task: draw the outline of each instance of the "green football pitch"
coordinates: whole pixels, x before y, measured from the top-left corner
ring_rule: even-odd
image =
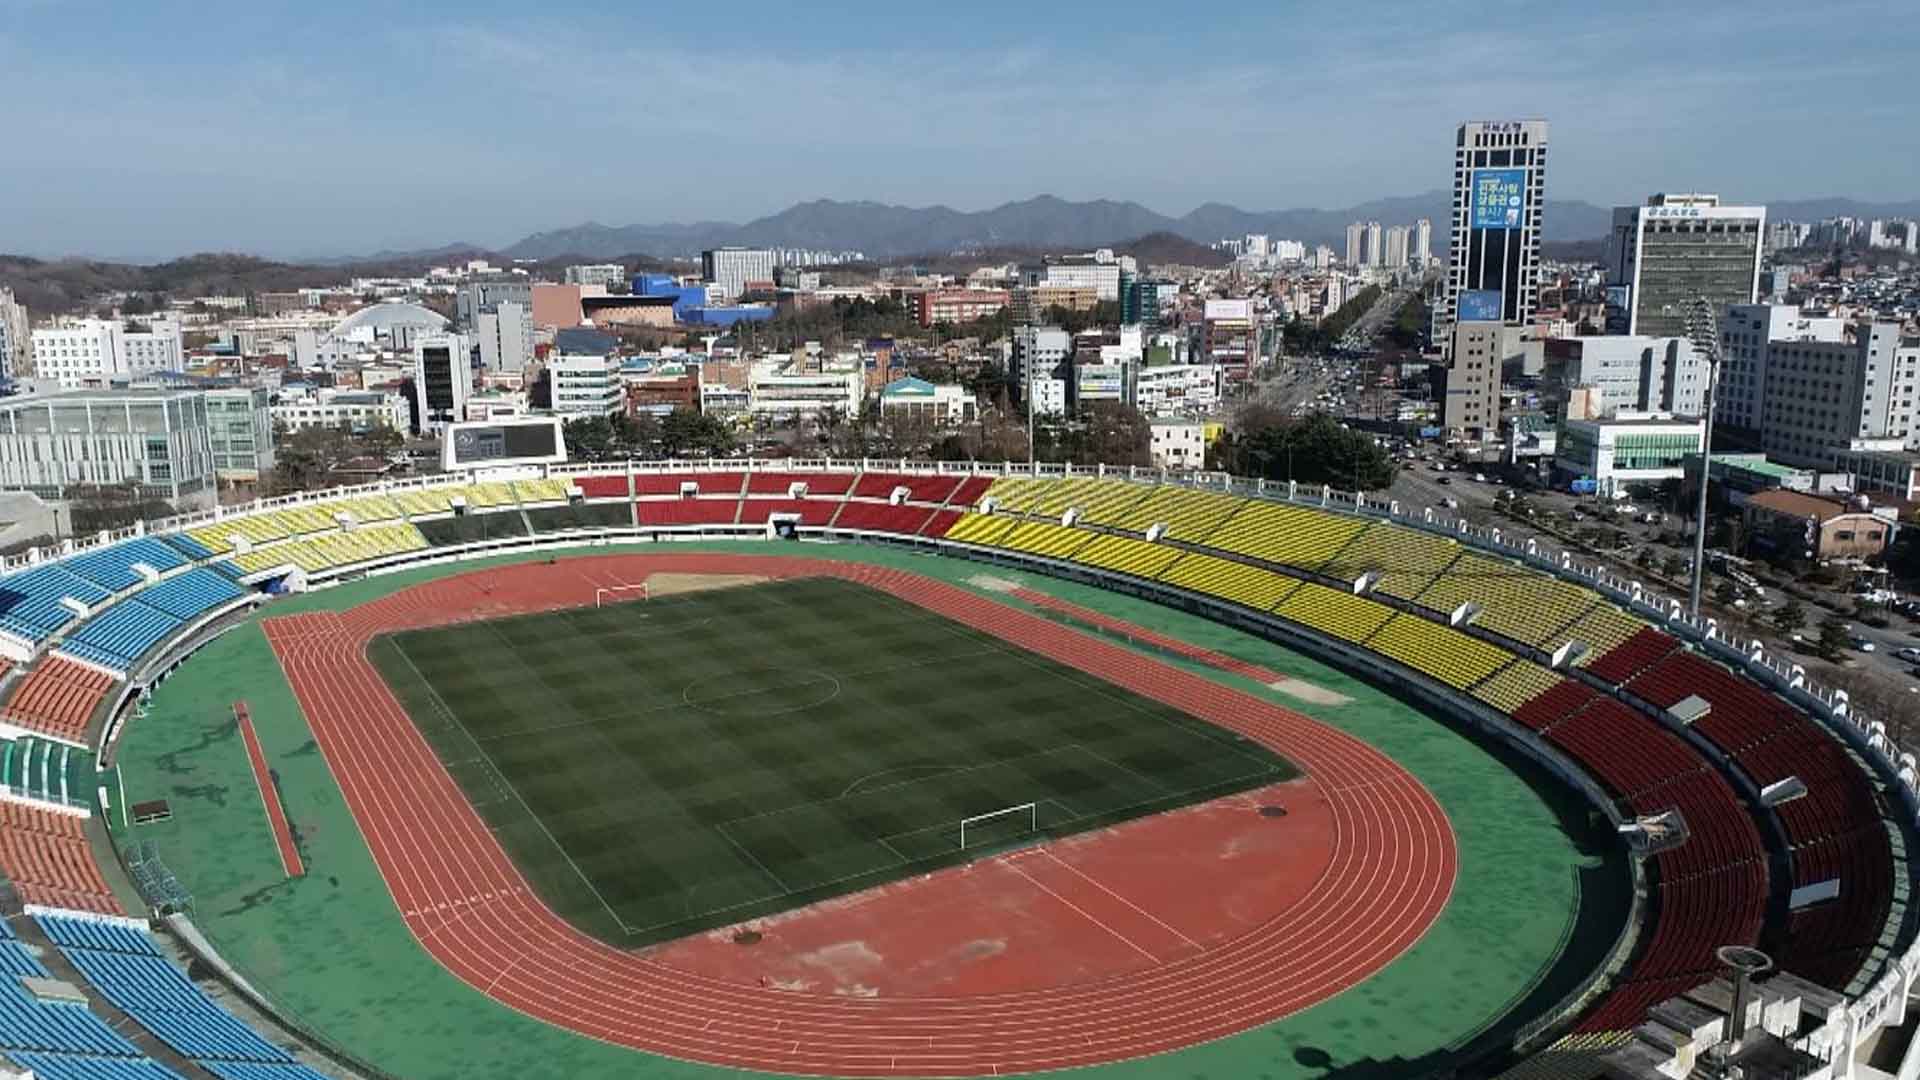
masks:
[[[1025,843],[1116,823],[1289,778],[1290,763],[1250,741],[876,590],[837,578],[788,580],[391,634],[373,641],[370,656],[459,785],[548,904],[583,930],[622,946],[644,945],[814,902]]]

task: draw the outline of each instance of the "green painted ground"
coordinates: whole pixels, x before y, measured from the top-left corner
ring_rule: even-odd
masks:
[[[577,926],[617,946],[642,946],[888,883],[1046,836],[1065,836],[1288,779],[1298,772],[1260,745],[869,587],[834,577],[782,581],[383,635],[370,646],[371,658],[441,760],[548,904]]]
[[[151,718],[131,727],[119,746],[129,798],[170,798],[173,820],[134,830],[135,837],[156,840],[166,864],[194,891],[200,927],[243,974],[311,1028],[393,1075],[419,1079],[529,1076],[711,1078],[724,1071],[648,1057],[576,1036],[512,1012],[455,980],[421,950],[404,928],[260,630],[250,625],[213,643],[157,691]],[[1104,591],[944,558],[853,546],[807,545],[804,554],[884,563],[961,584],[977,573],[1010,580],[1338,691],[1353,700],[1342,706],[1310,706],[1211,669],[1192,669],[1306,712],[1381,748],[1423,781],[1450,815],[1461,855],[1459,883],[1445,913],[1423,939],[1396,963],[1346,994],[1273,1025],[1166,1057],[1097,1068],[1098,1080],[1325,1077],[1336,1070],[1438,1066],[1445,1049],[1464,1043],[1531,992],[1546,996],[1580,963],[1554,964],[1572,930],[1580,874],[1601,885],[1617,883],[1562,825],[1560,792],[1533,784],[1470,741],[1358,680],[1213,623]],[[236,696],[247,699],[311,874],[286,884],[228,707]],[[277,603],[274,612],[351,606],[416,581],[485,565],[469,563],[390,576]],[[1591,888],[1574,949],[1605,937],[1605,888]],[[716,543],[704,550],[765,552],[763,543]]]

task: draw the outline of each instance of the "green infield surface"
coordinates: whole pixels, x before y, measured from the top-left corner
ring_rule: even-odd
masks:
[[[876,590],[841,579],[786,580],[391,634],[373,641],[370,656],[459,785],[551,907],[578,926],[611,943],[640,946],[806,904],[1033,841],[1115,823],[1289,778],[1296,770],[1260,745]]]

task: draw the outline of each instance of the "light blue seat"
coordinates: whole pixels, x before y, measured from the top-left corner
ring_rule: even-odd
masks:
[[[226,576],[205,568],[196,568],[156,583],[138,594],[139,600],[184,622],[214,608],[243,596],[246,592]]]
[[[187,560],[178,550],[156,538],[140,537],[66,559],[60,564],[70,572],[114,592],[118,592],[138,584],[142,579],[133,569],[134,564],[143,563],[162,573],[186,565]]]

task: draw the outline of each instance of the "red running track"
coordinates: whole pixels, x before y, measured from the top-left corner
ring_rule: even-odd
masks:
[[[1164,1052],[1264,1025],[1336,994],[1381,969],[1414,943],[1445,907],[1458,868],[1455,842],[1443,811],[1419,782],[1374,748],[1314,720],[988,598],[908,573],[867,565],[770,556],[671,553],[608,556],[495,568],[421,584],[349,611],[270,618],[262,623],[406,924],[428,952],[463,981],[521,1012],[592,1037],[650,1052],[720,1066],[814,1075],[970,1076],[1082,1066]],[[366,642],[386,630],[592,603],[595,588],[637,582],[661,572],[835,576],[864,583],[1259,741],[1306,769],[1333,805],[1334,853],[1321,878],[1284,915],[1216,948],[1113,979],[1021,993],[941,998],[855,998],[752,987],[693,974],[611,947],[575,930],[539,901],[365,657]]]
[[[248,754],[250,764],[287,877],[294,878],[304,875],[304,867],[278,794],[270,768],[266,760],[245,702],[234,702],[233,711]]]

